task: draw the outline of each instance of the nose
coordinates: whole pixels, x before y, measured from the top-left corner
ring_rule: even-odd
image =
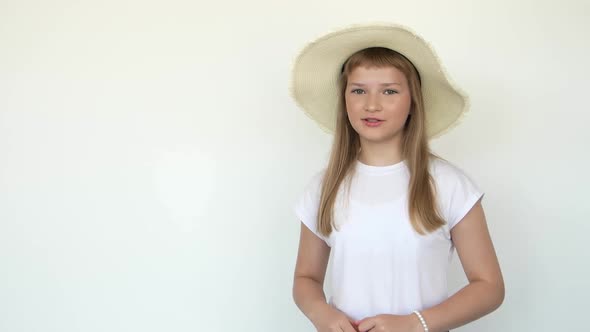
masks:
[[[372,112],[381,110],[381,102],[380,104],[379,96],[374,94],[368,94],[366,100],[366,102],[365,109]]]

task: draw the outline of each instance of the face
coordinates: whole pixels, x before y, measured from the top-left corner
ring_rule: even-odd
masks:
[[[352,126],[359,135],[362,144],[371,143],[401,142],[403,128],[409,113],[411,104],[411,97],[409,87],[405,75],[395,67],[371,68],[361,66],[356,68],[350,73],[344,93],[348,117]]]

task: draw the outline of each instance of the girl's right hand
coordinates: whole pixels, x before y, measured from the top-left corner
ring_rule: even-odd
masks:
[[[324,306],[318,314],[317,319],[313,323],[318,332],[358,332],[354,320],[348,317],[341,311],[328,304],[329,305]]]

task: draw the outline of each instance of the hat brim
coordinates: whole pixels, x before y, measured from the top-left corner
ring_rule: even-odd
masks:
[[[426,133],[429,138],[434,138],[443,134],[458,124],[469,108],[469,97],[452,83],[432,47],[424,40],[410,29],[398,24],[380,24],[350,26],[325,35],[306,45],[295,59],[292,69],[290,92],[297,104],[326,132],[334,133],[339,94],[338,81],[342,65],[352,54],[369,47],[385,47],[401,53],[412,62],[420,74],[426,117]]]

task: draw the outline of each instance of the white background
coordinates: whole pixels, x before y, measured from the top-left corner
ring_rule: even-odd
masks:
[[[464,169],[485,191],[484,208],[506,281],[506,300],[498,310],[458,331],[566,331],[587,326],[586,310],[590,294],[588,253],[589,113],[588,101],[590,6],[587,1],[351,1],[155,1],[0,1],[0,331],[146,331],[314,331],[294,303],[290,294],[300,225],[291,208],[311,175],[326,163],[331,141],[290,99],[288,87],[291,60],[306,42],[330,30],[354,23],[390,21],[410,26],[432,44],[454,81],[471,96],[472,110],[458,128],[431,143],[433,150]],[[460,288],[466,280],[456,257],[452,267],[451,290]]]

